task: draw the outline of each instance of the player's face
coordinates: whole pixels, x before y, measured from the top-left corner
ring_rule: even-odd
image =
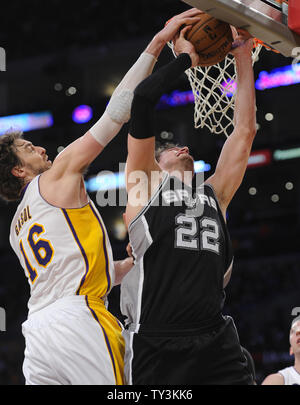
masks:
[[[42,173],[47,170],[51,167],[52,163],[49,159],[44,148],[39,146],[35,146],[30,142],[26,140],[22,139],[17,139],[14,144],[16,148],[16,152],[22,163],[22,169],[24,173],[21,177],[33,177],[37,175]]]
[[[300,320],[294,323],[290,331],[290,336],[291,354],[297,355],[295,354],[300,354]]]
[[[185,170],[194,172],[194,161],[193,157],[189,153],[189,148],[185,146],[186,147],[176,147],[168,149],[162,152],[160,156],[159,164],[162,169],[168,171],[184,169]]]

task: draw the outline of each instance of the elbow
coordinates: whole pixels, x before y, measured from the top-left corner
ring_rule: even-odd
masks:
[[[247,140],[252,143],[253,142],[257,132],[257,129],[255,128],[248,130],[245,135]]]
[[[240,137],[252,143],[256,135],[257,131],[256,125],[254,126],[246,126],[248,127],[242,126],[236,129],[236,133],[238,133]]]
[[[249,136],[253,138],[255,138],[255,137],[257,133],[257,125],[256,120],[253,125],[251,127],[249,131],[250,132]]]

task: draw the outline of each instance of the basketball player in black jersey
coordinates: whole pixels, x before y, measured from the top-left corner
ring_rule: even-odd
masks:
[[[123,314],[127,317],[124,335],[126,343],[125,364],[125,373],[127,384],[192,384],[196,385],[253,384],[253,379],[249,371],[232,318],[221,315],[224,302],[224,287],[228,280],[232,267],[233,255],[225,218],[228,205],[243,179],[256,130],[254,81],[251,56],[252,40],[246,40],[243,32],[239,31],[235,45],[239,45],[232,51],[236,60],[238,83],[234,120],[234,131],[224,144],[215,172],[204,184],[193,190],[194,162],[187,147],[174,146],[165,150],[155,160],[155,142],[153,126],[154,107],[170,82],[180,76],[186,69],[197,65],[198,57],[192,44],[184,38],[190,27],[184,27],[175,39],[175,50],[178,57],[143,81],[136,89],[132,107],[131,124],[128,139],[127,178],[128,202],[124,218],[128,229],[130,242],[136,265],[123,280],[121,288],[121,307]]]

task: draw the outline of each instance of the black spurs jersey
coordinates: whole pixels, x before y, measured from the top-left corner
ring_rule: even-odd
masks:
[[[215,194],[211,186],[206,184],[193,191],[176,178],[165,174],[164,179],[147,205],[131,222],[129,226],[129,237],[135,259],[135,265],[123,280],[121,287],[121,309],[131,330],[138,332],[144,327],[148,330],[161,330],[169,327],[181,329],[201,326],[221,314],[224,299],[223,282],[224,275],[232,264],[233,258],[229,234]]]

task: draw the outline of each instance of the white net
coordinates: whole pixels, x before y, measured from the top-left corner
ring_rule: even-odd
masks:
[[[194,124],[195,128],[201,128],[208,127],[211,133],[220,134],[225,134],[227,138],[233,130],[233,120],[235,100],[236,84],[236,76],[235,59],[233,55],[228,54],[224,60],[218,64],[207,67],[202,67],[198,66],[194,68],[189,69],[185,72],[190,83],[194,96],[195,103],[194,110]],[[254,48],[252,56],[253,64],[255,63],[263,46],[259,44]],[[175,55],[172,44],[170,42],[169,45]]]

